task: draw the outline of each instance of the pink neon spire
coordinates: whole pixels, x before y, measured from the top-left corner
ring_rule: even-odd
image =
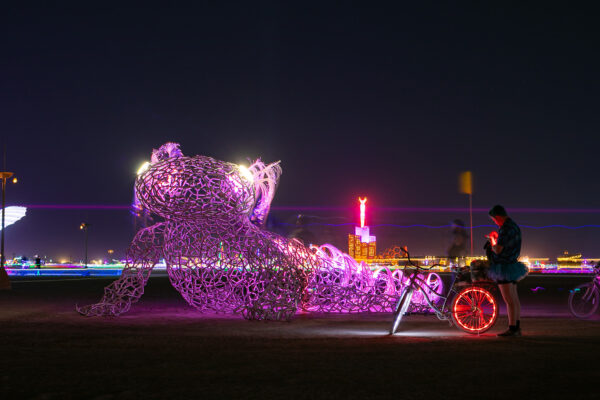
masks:
[[[366,207],[365,204],[367,200],[366,196],[364,199],[359,198],[360,206],[360,221],[361,227],[362,229],[365,225],[365,211]]]

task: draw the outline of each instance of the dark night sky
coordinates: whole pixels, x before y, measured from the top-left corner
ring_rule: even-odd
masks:
[[[486,208],[498,202],[508,207],[561,208],[597,208],[600,192],[595,164],[600,142],[598,29],[595,14],[591,9],[497,3],[462,6],[437,2],[389,6],[355,2],[323,3],[217,2],[211,5],[180,9],[169,6],[134,8],[85,5],[81,8],[4,8],[1,19],[1,131],[8,148],[7,168],[17,173],[21,182],[8,188],[8,204],[129,204],[136,170],[155,148],[167,141],[180,142],[186,155],[202,154],[237,163],[260,155],[265,161],[282,160],[284,174],[273,205],[352,207],[357,195],[368,195],[370,205],[400,207],[463,207],[467,198],[457,192],[457,174],[471,169],[475,177],[474,206]],[[30,210],[27,217],[7,230],[7,255],[42,253],[54,257],[81,257],[83,240],[77,226],[84,219],[91,223],[91,254],[100,257],[111,247],[122,253],[134,232],[128,211]],[[552,257],[564,249],[600,257],[600,228],[525,230],[524,253]],[[407,244],[420,253],[444,253],[447,229],[399,228],[378,234],[382,243]],[[515,213],[516,222],[537,226],[556,223],[569,225],[600,224],[600,213],[576,214]],[[436,213],[374,212],[371,223],[444,225],[459,215]],[[341,209],[319,215],[349,223],[354,216]],[[474,223],[488,223],[485,213],[477,213]],[[476,232],[477,245],[488,228]],[[347,226],[338,233],[343,245]]]

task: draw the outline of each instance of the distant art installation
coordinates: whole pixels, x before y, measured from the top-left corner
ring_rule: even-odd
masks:
[[[402,280],[389,271],[374,273],[331,245],[308,248],[296,239],[288,239],[263,229],[282,170],[277,162],[266,165],[259,158],[249,168],[203,156],[184,157],[177,143],[167,143],[152,153],[151,161],[141,168],[135,183],[135,204],[164,221],[138,231],[127,252],[127,263],[120,278],[105,288],[103,297],[99,303],[76,308],[85,316],[117,316],[128,311],[133,303],[139,300],[153,268],[163,258],[165,262],[170,282],[190,305],[201,311],[240,313],[246,318],[256,320],[290,320],[299,308],[309,311],[332,312],[390,311],[402,288]]]
[[[5,217],[5,222],[4,226],[5,228],[15,223],[24,217],[25,217],[27,209],[26,207],[16,206],[10,206],[5,209],[0,208],[0,219],[5,211],[6,213]],[[0,226],[0,230],[2,230],[2,226]]]

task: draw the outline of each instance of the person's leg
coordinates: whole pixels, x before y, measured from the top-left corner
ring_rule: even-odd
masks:
[[[509,326],[516,326],[516,319],[514,313],[515,310],[514,305],[511,286],[514,284],[511,283],[504,283],[498,285],[504,301],[506,305],[509,323]]]
[[[517,284],[513,282],[510,286],[511,292],[511,296],[514,306],[514,318],[516,322],[517,328],[520,328],[520,317],[521,307],[517,289]]]

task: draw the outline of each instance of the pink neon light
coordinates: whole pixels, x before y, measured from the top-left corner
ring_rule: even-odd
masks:
[[[365,204],[367,200],[366,196],[364,199],[359,198],[360,206],[360,225],[362,229],[365,225],[365,211],[366,207]]]

